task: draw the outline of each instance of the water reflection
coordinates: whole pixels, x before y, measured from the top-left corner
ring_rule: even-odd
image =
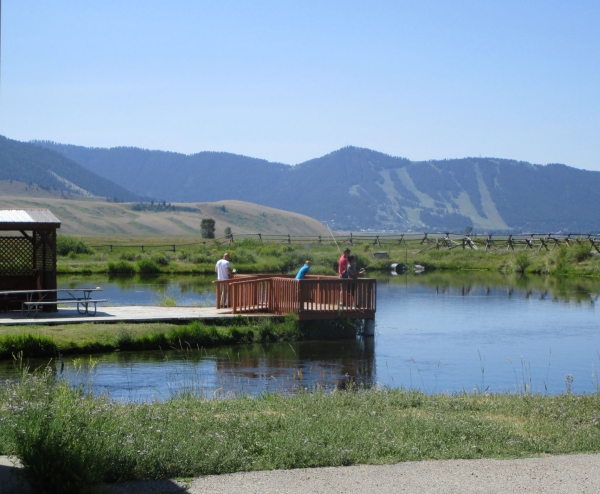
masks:
[[[162,400],[174,395],[187,394],[209,397],[232,394],[250,394],[255,395],[266,392],[292,393],[300,390],[331,389],[344,389],[348,384],[370,386],[376,383],[375,343],[373,338],[336,341],[319,341],[240,346],[215,349],[183,349],[164,352],[118,352],[96,355],[91,358],[66,358],[62,372],[60,361],[51,361],[50,365],[54,370],[76,385],[91,384],[97,392],[109,392],[114,399],[133,400],[137,401],[158,399]],[[10,363],[4,362],[0,367],[0,376],[3,380],[11,375]],[[27,363],[33,368],[49,365],[47,360],[33,360]]]

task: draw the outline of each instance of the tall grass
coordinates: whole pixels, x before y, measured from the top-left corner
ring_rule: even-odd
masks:
[[[291,315],[283,318],[273,318],[231,319],[209,322],[197,321],[180,326],[148,325],[144,331],[134,331],[118,325],[111,326],[111,330],[95,331],[86,331],[85,338],[77,339],[76,333],[59,343],[51,337],[40,334],[35,330],[17,334],[0,335],[0,358],[8,358],[21,352],[25,358],[36,357],[56,357],[58,353],[67,354],[104,352],[118,350],[154,350],[187,347],[193,348],[202,347],[208,348],[223,345],[228,345],[285,341],[294,341],[313,338],[316,330],[310,325],[300,323]],[[336,338],[351,337],[356,334],[356,328],[353,322],[341,320],[323,323],[320,328],[321,338]]]
[[[90,272],[98,273],[117,272],[132,274],[136,271],[150,273],[213,274],[216,261],[227,251],[231,254],[232,263],[239,273],[295,273],[306,259],[313,260],[313,273],[335,275],[333,265],[340,255],[336,246],[328,243],[298,244],[264,244],[254,239],[246,239],[227,245],[220,245],[212,242],[190,246],[171,252],[165,251],[165,239],[144,238],[144,251],[138,246],[121,247],[115,245],[113,250],[104,250],[105,257],[99,258],[86,257],[85,263],[79,262],[84,254],[77,254],[72,258],[60,257],[58,268],[59,272],[71,273]],[[424,251],[425,246],[418,241],[409,241],[407,245],[375,245],[371,242],[355,240],[351,246],[353,253],[359,255],[359,267],[368,266],[368,271],[386,271],[392,262],[403,262],[411,268],[416,262],[426,266],[428,270],[479,270],[504,272],[521,271],[522,260],[528,255],[530,262],[526,268],[526,272],[546,274],[552,272],[562,276],[600,276],[600,256],[592,255],[589,244],[584,242],[568,248],[564,265],[556,266],[556,254],[559,249],[548,251],[527,250],[525,254],[521,247],[514,251],[500,249],[488,252],[457,248],[450,251],[431,249]],[[371,253],[374,249],[386,251],[389,255],[389,259],[374,259]],[[137,263],[127,271],[117,263],[121,260]]]
[[[40,375],[25,375],[21,381],[0,387],[0,453],[17,455],[38,488],[46,492],[90,492],[98,483],[120,480],[184,477],[241,471],[382,463],[423,459],[504,458],[531,455],[600,451],[600,394],[559,396],[462,394],[429,396],[416,391],[352,388],[348,391],[303,393],[292,396],[266,394],[256,398],[239,397],[209,400],[188,395],[158,403],[116,403],[103,396],[92,396],[83,388],[73,389],[46,370]]]

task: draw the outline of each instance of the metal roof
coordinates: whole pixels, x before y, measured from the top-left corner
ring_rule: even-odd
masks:
[[[11,229],[30,229],[34,226],[38,228],[60,228],[61,223],[49,210],[45,209],[14,210],[0,209],[0,229],[4,230]]]

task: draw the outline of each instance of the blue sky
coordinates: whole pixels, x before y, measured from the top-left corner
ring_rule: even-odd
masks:
[[[44,139],[88,146],[131,146],[191,153],[207,150],[232,152],[295,165],[350,144],[416,160],[484,156],[509,158],[539,163],[559,162],[580,168],[600,170],[600,4],[597,0],[557,1],[324,1],[254,1],[52,0],[3,0],[2,5],[2,35],[0,133],[17,140]]]

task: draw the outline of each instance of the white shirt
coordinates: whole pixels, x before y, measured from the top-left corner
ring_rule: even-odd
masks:
[[[224,259],[220,259],[216,264],[216,265],[218,280],[228,280],[229,278],[229,271],[230,265],[229,261],[228,261]]]

